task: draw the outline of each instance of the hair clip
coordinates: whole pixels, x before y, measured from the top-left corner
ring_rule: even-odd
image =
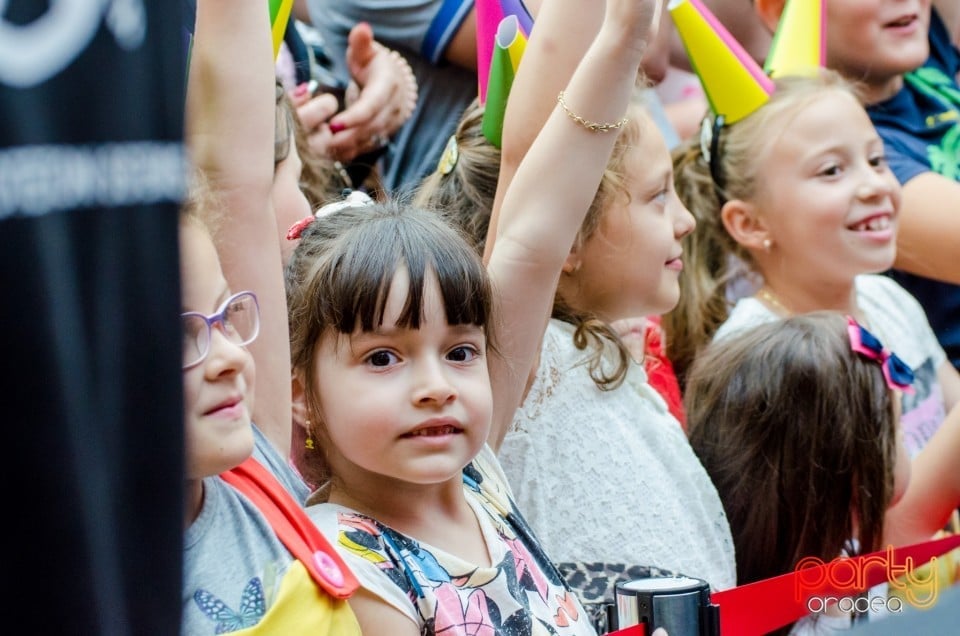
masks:
[[[910,367],[895,354],[885,349],[879,339],[861,325],[852,317],[848,315],[847,320],[851,349],[865,358],[879,362],[888,387],[892,389],[898,389],[906,393],[913,393],[914,374]]]
[[[341,200],[326,204],[317,209],[317,211],[293,224],[288,230],[286,236],[287,240],[296,240],[300,238],[304,230],[317,218],[324,217],[344,209],[358,207],[363,207],[374,203],[373,199],[363,191],[358,190],[344,189],[342,193],[345,197]]]
[[[458,146],[456,140],[456,134],[450,136],[443,153],[437,165],[437,172],[442,175],[446,175],[452,172],[458,160],[459,156]]]
[[[721,134],[726,121],[723,115],[712,116],[708,114],[702,121],[701,125],[699,141],[701,154],[709,167],[710,174],[716,193],[721,204],[725,202],[723,177],[723,173],[721,168],[719,147]]]

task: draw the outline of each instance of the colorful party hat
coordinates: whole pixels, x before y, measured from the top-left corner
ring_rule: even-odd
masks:
[[[511,15],[502,20],[497,31],[489,73],[487,95],[482,122],[482,131],[487,140],[497,148],[501,148],[503,122],[508,98],[519,63],[526,46],[527,39],[522,30],[517,16]]]
[[[276,59],[280,49],[289,20],[293,4],[293,0],[269,0],[269,5],[274,57]]]
[[[478,91],[479,101],[481,105],[486,103],[490,69],[494,53],[494,43],[501,23],[507,16],[516,16],[520,29],[525,39],[529,36],[533,27],[533,19],[521,0],[475,0],[476,26]]]
[[[713,113],[724,117],[726,123],[731,124],[749,115],[766,102],[774,89],[774,84],[761,68],[700,0],[670,0],[668,8],[685,48],[691,65],[698,76]]]
[[[790,75],[810,74],[825,65],[826,47],[826,0],[787,0],[785,7],[778,24],[764,68],[770,76],[775,78]]]

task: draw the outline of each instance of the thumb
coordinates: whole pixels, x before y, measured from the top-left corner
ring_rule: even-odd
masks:
[[[346,62],[352,74],[356,69],[366,66],[376,54],[376,50],[373,44],[373,31],[369,24],[365,22],[360,22],[352,28],[348,36],[348,45],[346,53]]]

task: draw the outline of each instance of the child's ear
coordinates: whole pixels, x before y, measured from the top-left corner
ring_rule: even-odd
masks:
[[[771,34],[775,32],[780,18],[783,12],[786,0],[753,0],[754,4],[754,10],[762,22]]]
[[[582,265],[577,246],[573,246],[570,251],[564,262],[561,270],[563,274],[571,275],[576,273]]]
[[[757,250],[766,249],[771,243],[771,237],[762,218],[758,217],[753,204],[737,199],[733,199],[725,203],[721,211],[721,219],[728,234],[739,244],[749,250]]]
[[[308,416],[304,386],[298,373],[294,373],[292,379],[292,414],[294,424],[306,430],[306,423]]]

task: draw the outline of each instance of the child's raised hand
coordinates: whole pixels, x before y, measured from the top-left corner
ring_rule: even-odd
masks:
[[[602,28],[607,29],[613,28],[627,30],[627,40],[638,50],[645,50],[648,44],[653,41],[657,34],[664,3],[668,0],[606,0],[604,22]]]

